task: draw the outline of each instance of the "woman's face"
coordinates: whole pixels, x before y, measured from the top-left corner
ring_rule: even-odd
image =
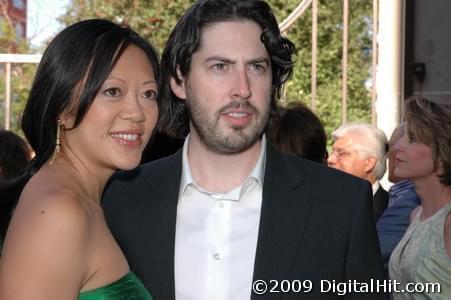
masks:
[[[144,51],[136,46],[130,45],[125,50],[99,91],[79,126],[74,129],[64,131],[62,143],[66,151],[70,151],[85,164],[89,166],[111,169],[132,169],[140,163],[142,153],[155,127],[158,116],[158,108],[156,99],[157,93],[157,85],[152,66]],[[66,128],[71,128],[73,123],[73,115],[62,121]]]
[[[394,173],[396,177],[415,180],[427,177],[431,175],[435,176],[436,170],[433,157],[433,152],[430,146],[418,141],[409,134],[407,128],[403,136],[394,146],[394,151],[396,151],[395,160],[396,158]]]

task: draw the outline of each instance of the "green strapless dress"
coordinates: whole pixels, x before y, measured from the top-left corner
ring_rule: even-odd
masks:
[[[117,300],[121,299],[134,300],[152,300],[152,297],[141,281],[131,272],[130,272],[118,280],[112,283],[102,287],[92,290],[81,292],[78,299],[81,300]]]

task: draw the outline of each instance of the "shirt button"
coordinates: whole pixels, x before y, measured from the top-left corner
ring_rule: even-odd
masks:
[[[224,203],[222,201],[218,201],[218,206],[219,208],[223,208],[224,207]]]
[[[218,253],[214,253],[213,258],[216,260],[220,260],[220,254]]]

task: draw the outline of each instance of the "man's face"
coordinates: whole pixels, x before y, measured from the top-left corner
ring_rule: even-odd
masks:
[[[395,183],[403,179],[396,176],[395,177],[394,170],[396,166],[396,160],[395,158],[398,151],[394,146],[400,140],[404,134],[404,130],[405,126],[404,125],[400,125],[399,127],[394,130],[392,134],[388,143],[389,145],[389,150],[387,155],[388,163],[388,177],[389,181]]]
[[[190,122],[191,139],[202,143],[211,151],[221,154],[228,154],[239,153],[247,149],[256,143],[260,137],[266,125],[269,116],[271,95],[272,75],[270,59],[265,47],[260,38],[263,30],[253,21],[239,20],[214,23],[203,28],[201,32],[201,38],[199,48],[192,56],[189,74],[184,78],[182,84],[178,85],[172,79],[171,86],[175,94],[182,99],[186,99]]]
[[[361,142],[358,136],[349,133],[335,140],[332,149],[332,151],[328,159],[328,166],[334,168],[338,169],[353,175],[370,181],[371,183],[375,179],[370,179],[372,170],[374,167],[374,158],[370,157],[364,152],[359,150],[359,146]]]

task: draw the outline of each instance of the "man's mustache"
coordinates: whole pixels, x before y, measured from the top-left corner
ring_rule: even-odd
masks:
[[[239,109],[244,112],[251,113],[257,113],[258,111],[256,107],[252,105],[249,101],[245,100],[235,100],[226,105],[222,107],[219,111],[220,114],[228,113]]]

